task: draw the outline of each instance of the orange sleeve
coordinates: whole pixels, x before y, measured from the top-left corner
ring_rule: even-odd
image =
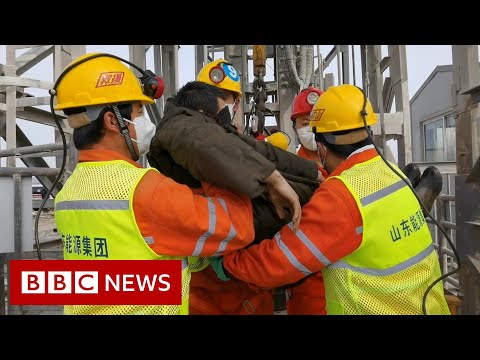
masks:
[[[320,163],[320,160],[316,151],[310,151],[305,149],[302,144],[297,154],[300,157],[310,160],[314,161],[317,163],[317,167],[318,169],[322,174],[325,180],[329,175],[327,172]],[[309,151],[309,153],[306,152]]]
[[[362,222],[360,213],[353,197],[340,180],[333,179],[324,183],[317,189],[312,198],[303,208],[300,226],[296,234],[292,232],[292,223],[285,225],[274,237],[231,254],[225,255],[223,264],[226,271],[238,279],[265,288],[272,288],[294,283],[306,276],[319,271],[330,264],[335,262],[357,249],[360,245],[362,237],[361,230]]]
[[[247,196],[214,187],[208,184],[202,184],[207,197],[195,195],[189,187],[177,183],[171,179],[151,170],[143,177],[134,193],[134,212],[140,231],[144,237],[151,236],[154,242],[150,246],[157,254],[177,256],[204,256],[221,255],[244,247],[251,243],[254,238],[253,217],[251,201]]]
[[[327,179],[329,175],[327,171],[320,165],[318,165],[318,168],[322,175],[323,175],[324,179]]]

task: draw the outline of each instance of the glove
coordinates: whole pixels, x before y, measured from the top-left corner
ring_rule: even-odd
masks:
[[[219,279],[223,281],[228,281],[231,279],[226,276],[223,266],[223,257],[210,257],[209,256],[208,261],[211,266]]]

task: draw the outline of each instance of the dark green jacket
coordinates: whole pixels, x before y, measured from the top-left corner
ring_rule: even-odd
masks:
[[[299,196],[301,205],[309,201],[318,185],[317,179],[318,170],[315,162],[301,158],[294,154],[278,148],[266,142],[260,142],[249,136],[237,133],[233,126],[222,127],[212,118],[200,112],[177,106],[167,100],[164,116],[157,127],[156,133],[151,143],[147,157],[150,165],[174,180],[193,188],[199,188],[202,180],[218,186],[246,194],[252,199],[255,231],[255,242],[271,237],[285,224],[292,219],[279,219],[273,206],[264,196],[265,186],[264,180],[276,169],[281,172]]]

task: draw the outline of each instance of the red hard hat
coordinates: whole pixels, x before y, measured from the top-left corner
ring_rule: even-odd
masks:
[[[304,114],[309,114],[312,110],[315,103],[318,98],[323,92],[320,90],[310,85],[309,87],[301,91],[295,98],[292,107],[291,116],[291,120],[294,121],[297,116]]]

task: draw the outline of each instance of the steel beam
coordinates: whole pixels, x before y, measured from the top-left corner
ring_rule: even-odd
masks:
[[[146,45],[129,45],[129,61],[140,67],[143,69],[147,68],[146,67]],[[132,67],[129,68],[136,74],[137,77],[143,76],[142,75],[139,71]]]
[[[63,150],[63,143],[52,143],[54,144],[49,144],[30,146],[13,149],[4,150],[0,150],[0,157],[14,156],[14,155],[18,156],[28,154],[33,154],[37,153],[44,152],[59,150]],[[44,156],[49,156],[48,154]]]
[[[403,119],[403,115],[400,111],[400,113],[384,113],[384,123],[385,135],[388,137],[393,137],[397,138],[403,135],[403,125],[402,121]],[[376,121],[378,122],[371,127],[371,128],[375,136],[381,136],[381,125],[380,121]],[[376,114],[377,118],[379,118],[381,114]]]
[[[383,58],[380,63],[380,70],[382,74],[384,73],[386,69],[390,66],[391,60],[391,56],[387,56]]]
[[[342,60],[341,58],[342,72],[342,83],[345,84],[349,84],[350,82],[350,57],[349,46],[347,45],[338,45],[340,46],[341,54]]]
[[[477,100],[479,91],[472,94],[471,89],[478,87],[480,83],[480,69],[478,65],[478,45],[454,45],[452,52],[455,91],[457,95],[457,104],[454,108],[457,115],[456,122],[456,150],[457,174],[469,174],[477,158],[480,156],[478,140],[480,124],[480,119]]]
[[[71,60],[73,61],[80,56],[86,54],[86,45],[70,45],[71,47]]]
[[[26,158],[21,160],[27,167],[31,167],[50,168],[46,161],[42,158]],[[22,147],[27,146],[32,146],[32,144],[27,137],[23,132],[17,124],[16,129],[16,139],[17,143]],[[37,178],[42,185],[48,189],[50,188],[55,180],[55,176],[49,176],[51,177],[43,176],[37,176]],[[56,188],[52,191],[52,195],[55,196],[63,185],[59,182]],[[6,138],[6,131],[0,127],[0,137]],[[5,115],[0,114],[0,124],[3,116],[4,118]]]
[[[368,97],[372,105],[374,112],[379,113],[379,103],[377,87],[379,86],[378,78],[376,70],[377,66],[380,62],[381,58],[381,45],[366,45],[366,68],[368,72]],[[367,90],[365,86],[363,90]]]
[[[54,168],[36,167],[0,167],[0,176],[11,176],[15,175],[28,176],[55,176],[59,174],[59,169]]]
[[[195,76],[197,76],[201,69],[206,65],[208,61],[208,57],[207,55],[208,51],[207,49],[207,45],[195,45]]]
[[[17,110],[17,118],[18,118],[42,124],[56,127],[57,126],[54,120],[50,111],[43,110],[33,107],[25,107],[23,111]],[[60,123],[65,133],[72,134],[74,130],[70,127],[69,127],[65,117],[66,116],[58,115],[60,119]]]
[[[383,76],[380,71],[381,46],[375,45],[373,48],[373,58],[372,60],[375,64],[376,95],[376,99],[378,103],[378,107],[379,119],[381,131],[381,147],[386,155],[388,150],[387,148],[385,128],[385,109],[383,103],[382,91],[383,89]]]
[[[162,58],[163,78],[165,85],[164,94],[164,98],[167,99],[172,96],[175,95],[178,89],[178,45],[162,45]]]
[[[5,78],[16,80],[15,57],[15,48],[11,46],[7,45],[6,48],[7,51],[5,71],[5,76],[0,77],[0,86],[5,83],[6,87],[6,149],[12,149],[17,147],[16,140],[16,82],[14,81],[8,85],[8,81],[4,83]],[[7,166],[14,167],[16,166],[16,159],[14,156],[7,158]]]
[[[34,47],[29,50],[21,55],[16,59],[16,73],[18,77],[33,67],[53,53],[53,45],[41,45],[43,46]]]
[[[54,48],[53,66],[54,68],[54,79],[56,80],[67,66],[71,63],[72,59],[71,54],[71,45],[55,45]],[[76,163],[71,164],[71,157],[67,157],[65,165],[66,174],[74,170]],[[55,138],[55,142],[61,142],[62,138],[59,130],[55,128],[54,134]],[[63,154],[56,157],[56,167],[60,168],[63,162]],[[73,133],[73,128],[72,130],[66,121],[62,124],[67,128],[69,133]],[[73,139],[70,139],[70,135],[65,134],[65,138],[67,143],[70,141],[71,144],[73,144]],[[77,151],[72,145],[69,151]]]
[[[29,97],[25,97],[17,98],[16,104],[17,108],[22,107],[36,106],[43,105],[49,105],[50,103],[50,98],[52,97],[48,96],[39,97],[27,96]]]
[[[367,45],[360,45],[360,49],[361,67],[361,71],[362,87],[364,91],[367,89]]]
[[[334,59],[337,54],[337,50],[335,45],[334,45],[330,52],[327,55],[324,60],[324,65],[323,67],[324,69],[328,67],[332,60]]]
[[[384,81],[384,83],[382,91],[382,95],[383,103],[385,108],[385,112],[388,113],[391,111],[391,108],[393,104],[394,94],[393,95],[392,78],[390,77],[386,77]]]
[[[154,73],[159,76],[162,76],[163,72],[162,71],[162,46],[160,45],[153,45],[153,49]],[[159,99],[155,100],[155,105],[157,109],[158,113],[158,119],[160,120],[164,113],[164,102],[165,96],[163,96]]]
[[[248,68],[244,69],[243,64],[242,53],[246,50],[244,45],[225,45],[225,60],[229,61],[237,71],[240,77],[240,82],[243,94],[245,92],[245,88],[243,85],[245,82],[244,76],[246,71],[248,73]],[[236,113],[233,121],[235,125],[239,129],[242,133],[244,129],[244,115],[242,103],[245,104],[245,96],[242,96],[240,105]]]
[[[480,69],[478,65],[478,45],[452,45],[452,51],[454,88],[455,104],[454,108],[456,116],[456,151],[457,175],[455,179],[456,209],[456,244],[461,263],[460,278],[460,289],[463,294],[462,309],[462,314],[480,314],[480,242],[475,240],[480,239],[480,185],[466,182],[479,156],[479,147],[478,140],[480,125],[480,116],[478,106],[480,94]]]
[[[42,89],[49,90],[53,88],[53,82],[25,78],[17,77],[13,74],[7,75],[9,72],[12,73],[12,67],[14,70],[14,66],[6,65],[5,68],[5,76],[0,77],[0,90],[5,88],[18,86],[19,87],[30,87]],[[9,68],[11,69],[8,72],[7,69]]]
[[[291,109],[293,101],[296,95],[294,88],[287,86],[288,82],[286,78],[285,69],[279,65],[282,60],[278,55],[280,51],[277,51],[277,56],[276,60],[277,64],[277,76],[279,87],[278,91],[279,115],[279,119],[276,120],[281,130],[288,134],[288,135],[292,140],[288,147],[288,151],[295,152],[297,141],[296,136],[293,130],[292,123],[290,119]]]
[[[403,113],[403,137],[398,142],[398,159],[399,167],[402,168],[407,164],[412,162],[412,148],[410,103],[410,99],[408,89],[408,78],[406,54],[406,49],[405,45],[389,45],[388,49],[391,60],[390,67],[390,76],[392,80],[393,91],[395,99],[396,111]]]

